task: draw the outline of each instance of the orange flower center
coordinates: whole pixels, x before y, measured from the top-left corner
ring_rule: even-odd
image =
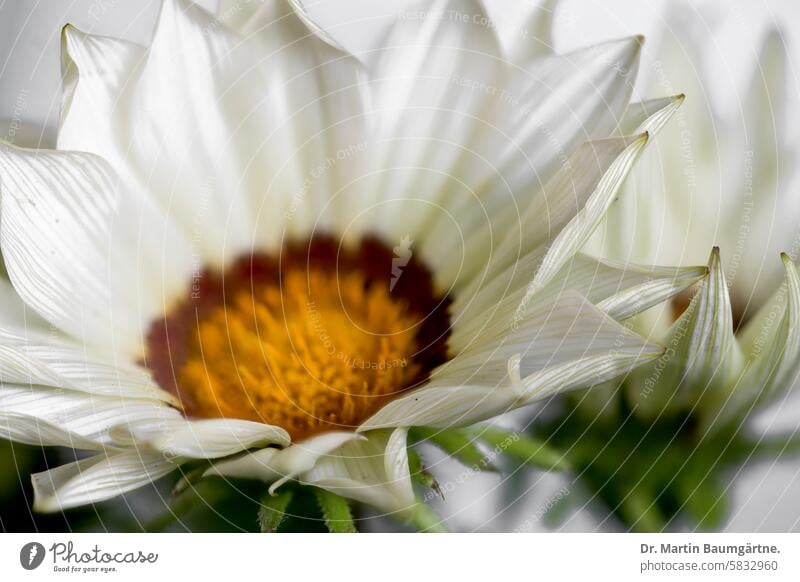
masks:
[[[317,239],[308,243],[284,248],[278,257],[255,255],[241,259],[223,273],[204,272],[194,284],[189,298],[150,328],[145,362],[161,385],[177,395],[188,416],[202,418],[241,418],[283,427],[296,440],[329,430],[353,429],[399,393],[423,383],[433,368],[446,360],[446,341],[449,334],[448,300],[434,295],[430,273],[399,246],[394,253],[373,238],[365,241],[356,249],[343,249],[333,239]]]

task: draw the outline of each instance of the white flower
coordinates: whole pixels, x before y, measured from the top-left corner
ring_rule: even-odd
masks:
[[[210,473],[262,479],[276,488],[290,478],[395,512],[414,504],[406,447],[406,428],[415,425],[446,427],[473,423],[555,393],[611,379],[663,353],[615,322],[674,295],[706,274],[704,269],[622,268],[577,253],[606,212],[621,182],[649,139],[681,103],[675,97],[628,106],[639,57],[640,38],[610,42],[562,56],[540,54],[540,44],[521,44],[505,55],[478,2],[438,3],[426,12],[400,15],[381,47],[360,60],[344,52],[299,9],[275,0],[222,7],[222,24],[184,0],[166,0],[150,49],[64,28],[64,102],[57,151],[27,150],[1,145],[2,224],[0,242],[11,283],[2,283],[0,435],[23,442],[73,447],[97,454],[33,476],[36,509],[49,511],[107,499],[166,475],[188,460],[212,460]]]
[[[787,124],[787,75],[783,45],[779,32],[771,31],[766,35],[746,91],[730,112],[721,113],[710,92],[712,74],[725,66],[722,60],[708,57],[716,53],[696,23],[690,7],[671,11],[654,56],[649,89],[678,85],[687,95],[687,104],[659,138],[659,147],[648,152],[628,181],[620,204],[608,216],[605,232],[598,231],[591,247],[596,253],[622,260],[665,261],[669,264],[697,264],[709,257],[710,273],[693,298],[688,294],[675,301],[672,312],[649,313],[633,328],[666,345],[667,353],[651,367],[642,368],[628,385],[628,393],[638,413],[652,418],[666,411],[693,411],[706,425],[731,423],[792,386],[800,368],[799,316],[800,286],[797,270],[789,257],[797,258],[800,205],[792,200],[800,187],[795,170],[795,153],[790,146],[791,129]]]

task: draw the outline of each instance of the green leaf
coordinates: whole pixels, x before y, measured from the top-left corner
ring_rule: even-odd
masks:
[[[258,513],[258,521],[261,533],[272,533],[276,532],[285,518],[287,509],[294,496],[294,490],[290,488],[284,488],[274,496],[268,493],[263,497]]]
[[[317,488],[314,491],[325,522],[326,526],[331,533],[357,533],[348,501],[344,498],[340,496],[323,489]]]
[[[168,507],[162,513],[143,525],[144,531],[151,532],[157,532],[162,531],[196,508],[203,505],[213,506],[224,497],[225,492],[216,479],[204,479],[195,483],[189,483],[171,499]]]
[[[174,499],[181,495],[194,485],[202,480],[205,473],[212,464],[209,462],[203,462],[193,467],[186,466],[181,468],[182,475],[173,487],[171,494],[172,498]]]
[[[498,471],[483,452],[478,448],[475,436],[467,431],[460,429],[440,429],[424,427],[415,427],[411,432],[411,439],[416,442],[425,440],[435,445],[468,467],[478,470]]]
[[[472,436],[494,447],[495,454],[508,456],[520,461],[526,465],[549,471],[551,470],[564,471],[571,469],[571,465],[561,451],[551,447],[544,441],[531,437],[494,428],[477,427],[470,430]]]

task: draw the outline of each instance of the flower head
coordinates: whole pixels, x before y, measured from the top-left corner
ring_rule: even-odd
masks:
[[[562,56],[542,53],[536,42],[504,52],[479,3],[437,3],[434,10],[399,16],[383,43],[362,60],[346,52],[295,3],[269,0],[221,11],[219,21],[185,0],[166,0],[149,49],[64,28],[64,104],[56,151],[0,147],[3,210],[0,242],[11,282],[2,284],[4,303],[0,428],[14,440],[91,450],[95,455],[33,476],[38,510],[57,510],[113,497],[196,461],[206,462],[205,474],[263,479],[275,491],[291,479],[401,514],[414,505],[405,433],[413,425],[445,428],[471,424],[553,394],[613,378],[663,353],[615,321],[657,304],[703,277],[705,270],[618,266],[578,253],[604,215],[632,164],[682,99],[669,97],[628,107],[642,39],[617,40]]]
[[[680,82],[689,92],[689,104],[663,133],[659,149],[650,151],[643,161],[650,171],[637,170],[626,185],[630,192],[608,219],[615,229],[605,237],[605,253],[615,258],[686,264],[708,261],[709,275],[702,284],[673,299],[671,309],[642,317],[636,328],[662,342],[668,350],[653,370],[640,370],[643,379],[659,368],[658,389],[651,387],[638,396],[630,393],[640,413],[654,415],[667,409],[693,409],[709,423],[725,423],[790,386],[796,369],[787,362],[795,360],[791,336],[781,329],[792,326],[797,270],[784,253],[796,253],[797,205],[788,201],[798,185],[789,171],[794,153],[789,146],[786,123],[785,56],[778,32],[770,32],[764,39],[757,63],[741,102],[741,115],[720,112],[709,96],[708,62],[699,33],[683,21],[683,11],[676,11],[666,27],[658,51],[656,86]]]
[[[789,203],[796,187],[786,166],[793,156],[786,136],[784,51],[777,32],[766,35],[752,79],[734,115],[720,113],[709,98],[710,71],[723,65],[706,60],[709,52],[686,9],[672,11],[656,51],[653,86],[679,84],[687,94],[687,105],[660,137],[659,148],[651,150],[624,186],[628,194],[608,216],[604,231],[593,242],[594,251],[621,260],[669,261],[680,265],[707,259],[708,276],[668,304],[632,319],[630,327],[666,346],[663,356],[631,373],[623,382],[611,383],[572,402],[562,427],[557,420],[550,428],[554,441],[573,448],[574,456],[591,486],[627,527],[655,530],[687,523],[718,528],[727,513],[728,472],[761,455],[773,456],[795,448],[782,437],[751,437],[748,421],[757,410],[785,395],[794,384],[799,370],[800,280],[796,266],[785,252],[795,253],[798,204]],[[573,439],[578,431],[583,435],[578,446]],[[609,425],[616,430],[609,440]]]

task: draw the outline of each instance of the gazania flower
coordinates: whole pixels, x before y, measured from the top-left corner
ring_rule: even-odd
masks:
[[[631,327],[665,345],[664,356],[629,375],[619,393],[616,382],[588,395],[565,413],[572,418],[559,427],[551,426],[554,441],[569,447],[592,491],[609,505],[628,528],[658,529],[688,525],[718,528],[726,515],[730,473],[752,459],[796,450],[796,444],[774,435],[753,436],[747,421],[760,409],[785,395],[795,382],[800,364],[800,277],[789,255],[796,256],[797,203],[790,202],[798,185],[789,180],[792,152],[788,149],[784,86],[786,74],[781,39],[775,31],[767,35],[747,90],[735,112],[724,116],[710,103],[707,72],[723,65],[706,61],[707,49],[690,23],[687,6],[685,19],[679,10],[668,22],[654,60],[653,87],[677,84],[687,92],[687,104],[662,139],[625,186],[628,194],[608,218],[604,252],[617,259],[666,260],[686,264],[710,253],[708,276],[696,287],[674,299],[669,309],[651,311],[635,320]],[[584,434],[577,446],[569,435]],[[617,428],[609,441],[609,423]],[[592,428],[587,429],[587,415],[593,418]]]
[[[202,473],[264,480],[273,491],[290,480],[406,515],[414,503],[406,440],[408,426],[449,427],[471,424],[555,393],[609,380],[663,353],[614,321],[662,301],[699,279],[705,270],[615,266],[577,253],[609,206],[621,181],[648,141],[678,106],[681,98],[660,99],[628,107],[641,39],[615,41],[563,56],[538,57],[536,42],[503,51],[479,3],[438,4],[433,12],[401,14],[382,46],[359,60],[345,52],[298,7],[274,0],[221,9],[220,21],[181,0],[166,0],[150,48],[64,29],[64,99],[57,151],[1,147],[2,248],[11,284],[3,284],[0,423],[3,436],[25,442],[67,446],[96,454],[33,476],[37,510],[52,511],[110,498],[201,460]]]

